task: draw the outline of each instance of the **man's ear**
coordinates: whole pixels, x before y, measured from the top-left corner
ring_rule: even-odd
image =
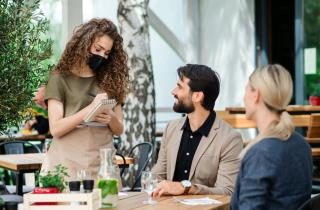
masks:
[[[202,91],[198,91],[200,92],[193,92],[192,97],[192,101],[197,103],[201,102],[204,98],[204,95]]]

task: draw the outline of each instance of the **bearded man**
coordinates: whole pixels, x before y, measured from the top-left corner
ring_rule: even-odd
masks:
[[[174,121],[169,122],[164,132],[161,142],[161,147],[159,153],[157,162],[152,171],[161,181],[157,186],[153,193],[153,197],[164,195],[199,194],[216,194],[231,195],[233,191],[236,177],[239,169],[240,163],[239,155],[243,147],[242,136],[225,122],[218,118],[214,110],[214,106],[220,90],[220,81],[217,73],[210,68],[204,65],[189,64],[177,69],[179,78],[176,86],[172,91],[175,101],[173,108],[175,112],[187,114],[186,116]]]

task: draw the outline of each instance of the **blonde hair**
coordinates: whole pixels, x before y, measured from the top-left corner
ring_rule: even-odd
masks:
[[[294,130],[294,126],[290,116],[286,109],[292,97],[293,87],[291,76],[289,72],[282,66],[278,64],[272,65],[266,65],[256,69],[249,77],[249,84],[250,88],[259,90],[264,103],[269,110],[275,114],[279,115],[279,120],[274,121],[269,124],[266,130],[262,132],[244,148],[239,157],[244,157],[245,153],[254,145],[263,139],[267,137],[273,137],[278,138],[284,141],[290,137]]]

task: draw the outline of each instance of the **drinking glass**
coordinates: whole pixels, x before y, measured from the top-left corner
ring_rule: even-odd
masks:
[[[82,181],[86,179],[90,179],[91,178],[90,175],[90,171],[83,169],[81,169],[77,171],[77,176],[78,180],[82,182]]]
[[[77,170],[77,177],[81,184],[80,187],[80,191],[83,192],[83,180],[90,179],[91,179],[90,172],[90,171],[83,169],[79,169],[81,170]]]
[[[157,203],[157,201],[152,200],[152,199],[151,195],[154,190],[156,187],[158,183],[158,182],[155,176],[149,171],[143,171],[141,177],[141,184],[142,190],[146,192],[148,195],[148,199],[147,201],[143,201],[144,204],[148,204],[153,205]]]

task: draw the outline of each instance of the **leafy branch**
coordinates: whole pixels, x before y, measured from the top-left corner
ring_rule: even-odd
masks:
[[[0,123],[0,131],[4,131],[13,126],[17,126],[23,119],[22,113],[26,108],[31,106],[32,102],[33,93],[42,82],[46,81],[48,73],[51,67],[45,63],[52,53],[52,40],[49,39],[47,34],[49,30],[49,22],[41,12],[39,8],[40,0],[32,0],[28,1],[18,0],[12,1],[4,0],[0,0],[0,79],[0,114],[1,118]]]

